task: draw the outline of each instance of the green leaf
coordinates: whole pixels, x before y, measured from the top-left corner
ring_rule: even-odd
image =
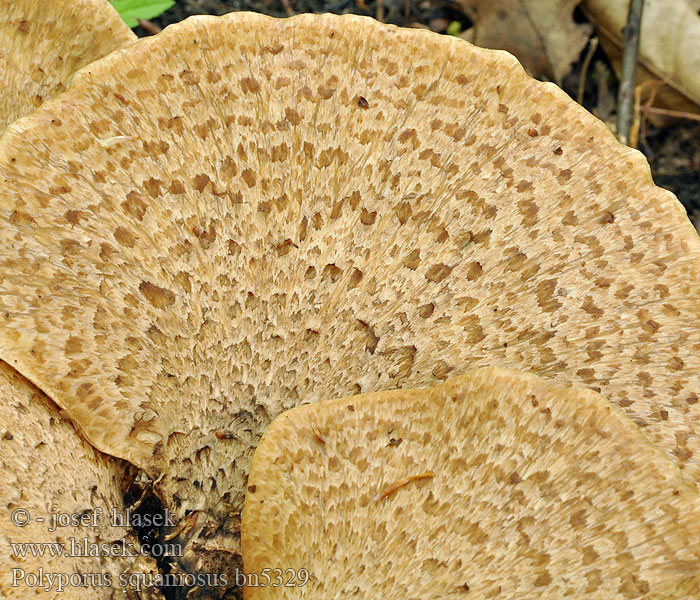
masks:
[[[160,15],[175,4],[175,0],[110,0],[112,4],[129,27],[133,28],[138,26],[138,19],[151,19]]]
[[[449,35],[458,36],[462,31],[462,27],[460,22],[456,21],[452,21],[448,26],[446,32]]]

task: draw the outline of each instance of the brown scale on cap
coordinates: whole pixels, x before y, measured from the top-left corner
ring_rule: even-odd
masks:
[[[497,598],[527,600],[573,598],[683,600],[697,597],[700,584],[700,495],[684,483],[675,465],[648,441],[634,424],[601,396],[590,391],[550,386],[536,376],[489,368],[479,369],[428,390],[397,390],[352,397],[355,413],[347,413],[348,398],[294,408],[276,419],[265,433],[253,457],[243,516],[242,541],[245,570],[250,581],[279,576],[287,586],[246,587],[245,600],[308,598]],[[326,441],[322,452],[314,440],[314,431],[323,429]],[[386,444],[391,434],[404,439],[400,447]]]
[[[0,0],[0,87],[3,91],[0,106],[0,134],[13,121],[31,112],[44,102],[65,90],[73,73],[93,61],[136,40],[135,34],[129,29],[109,2],[102,0]]]
[[[240,12],[223,18],[194,18],[110,56],[77,73],[69,91],[25,120],[22,132],[9,131],[0,144],[0,355],[59,403],[99,449],[133,462],[157,482],[157,492],[177,519],[200,511],[182,568],[201,572],[239,556],[239,518],[252,450],[272,418],[299,403],[366,392],[433,385],[475,366],[519,367],[560,383],[591,387],[622,408],[665,453],[678,463],[692,485],[700,480],[697,397],[700,392],[700,243],[675,196],[654,186],[642,155],[619,145],[605,128],[555,86],[530,80],[511,56],[426,32],[392,28],[364,18],[306,15],[283,21]]]
[[[80,437],[71,423],[45,395],[4,363],[0,362],[0,520],[0,596],[5,600],[23,600],[36,594],[43,597],[89,600],[133,598],[134,589],[130,585],[128,592],[119,585],[121,573],[128,577],[155,572],[155,560],[142,555],[125,556],[124,552],[135,554],[142,552],[138,541],[127,529],[113,526],[113,510],[124,518],[123,487],[127,464],[97,451]],[[47,546],[43,556],[34,556],[28,547],[24,556],[10,544],[64,544],[64,551],[75,556],[54,556]],[[85,574],[82,579],[58,582],[58,574]],[[154,589],[144,589],[139,598],[163,598]],[[40,569],[57,577],[52,579],[40,577]],[[103,552],[102,556],[88,555],[97,549]],[[31,579],[37,576],[40,582],[38,586]],[[103,544],[110,545],[106,553]]]

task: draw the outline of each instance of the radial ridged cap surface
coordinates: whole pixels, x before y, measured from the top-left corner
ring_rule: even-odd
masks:
[[[248,579],[259,586],[246,588],[246,599],[380,598],[387,600],[414,598],[497,598],[525,600],[576,598],[615,600],[638,598],[662,600],[700,598],[700,497],[682,481],[675,466],[645,439],[637,427],[602,397],[590,391],[557,388],[530,374],[483,368],[428,390],[400,390],[363,395],[295,408],[274,420],[254,454],[243,516],[243,556]]]
[[[141,466],[155,481],[157,492],[177,515],[191,514],[186,535],[201,537],[182,562],[192,569],[203,568],[208,548],[238,553],[240,512],[251,453],[272,418],[299,403],[394,388],[430,386],[475,366],[522,368],[557,382],[591,387],[619,406],[696,482],[700,477],[697,429],[700,362],[699,241],[675,196],[653,186],[643,156],[618,144],[606,128],[554,86],[530,80],[510,55],[476,48],[458,39],[389,27],[365,18],[307,15],[284,21],[240,12],[223,18],[194,18],[94,63],[74,76],[71,89],[7,132],[0,144],[0,355],[59,403],[98,448]]]
[[[0,85],[2,89],[2,100],[0,104],[0,134],[13,121],[31,112],[45,101],[64,91],[72,74],[89,63],[136,40],[136,36],[125,24],[108,1],[101,0],[0,0]]]

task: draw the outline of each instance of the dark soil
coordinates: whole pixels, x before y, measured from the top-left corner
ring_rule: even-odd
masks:
[[[248,10],[278,17],[304,12],[345,14],[349,13],[374,17],[380,16],[382,21],[402,26],[423,27],[443,34],[450,23],[458,22],[464,31],[471,26],[470,19],[448,0],[177,0],[174,7],[152,22],[162,28],[191,16],[204,14],[221,15],[234,11]],[[650,162],[654,179],[657,184],[674,192],[687,209],[692,220],[700,227],[700,124],[696,121],[681,121],[659,128],[643,120],[640,132],[638,146]],[[617,80],[605,55],[599,48],[594,55],[585,79],[583,106],[608,124],[614,126],[615,100],[617,92]],[[572,98],[576,98],[582,62],[581,58],[562,85]],[[135,31],[141,36],[149,34],[138,27]],[[576,20],[585,20],[581,13],[576,12]]]
[[[281,0],[177,0],[174,7],[153,21],[157,26],[163,27],[191,16],[204,14],[221,15],[234,11],[252,11],[276,17],[283,17],[298,13],[318,13],[353,14],[376,17],[378,12],[383,11],[383,21],[402,26],[411,26],[422,25],[442,33],[452,21],[459,21],[464,29],[470,26],[469,18],[445,0],[378,0],[312,0],[288,0],[287,5],[289,12]],[[147,35],[143,30],[137,29],[138,35]]]
[[[686,122],[668,129],[651,131],[646,140],[641,146],[650,162],[656,184],[673,191],[687,209],[692,220],[698,229],[700,229],[700,123],[690,127]]]

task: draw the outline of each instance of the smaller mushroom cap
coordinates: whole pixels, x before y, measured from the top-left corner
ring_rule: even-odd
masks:
[[[109,2],[105,0],[0,0],[0,86],[3,91],[0,107],[0,135],[11,122],[31,112],[45,101],[66,89],[67,83],[74,72],[93,61],[136,40],[135,34],[129,29]]]
[[[684,484],[677,468],[646,440],[632,421],[594,392],[550,386],[536,376],[495,369],[475,370],[431,389],[381,392],[297,407],[275,419],[254,454],[242,522],[242,549],[247,578],[259,576],[259,587],[246,587],[247,600],[287,598],[448,598],[455,597],[516,599],[616,598],[697,599],[700,568],[700,502],[697,494]],[[272,579],[279,570],[286,585],[265,585],[265,568]]]
[[[125,581],[135,584],[139,575],[144,583],[155,570],[155,560],[142,554],[141,547],[129,528],[120,528],[114,515],[127,516],[121,491],[129,466],[122,461],[103,455],[81,439],[72,425],[45,395],[5,363],[0,360],[0,597],[4,600],[24,600],[37,594],[45,598],[67,598],[71,600],[90,600],[131,598],[120,585],[120,576],[124,575]],[[139,598],[160,598],[159,592],[145,588]]]

